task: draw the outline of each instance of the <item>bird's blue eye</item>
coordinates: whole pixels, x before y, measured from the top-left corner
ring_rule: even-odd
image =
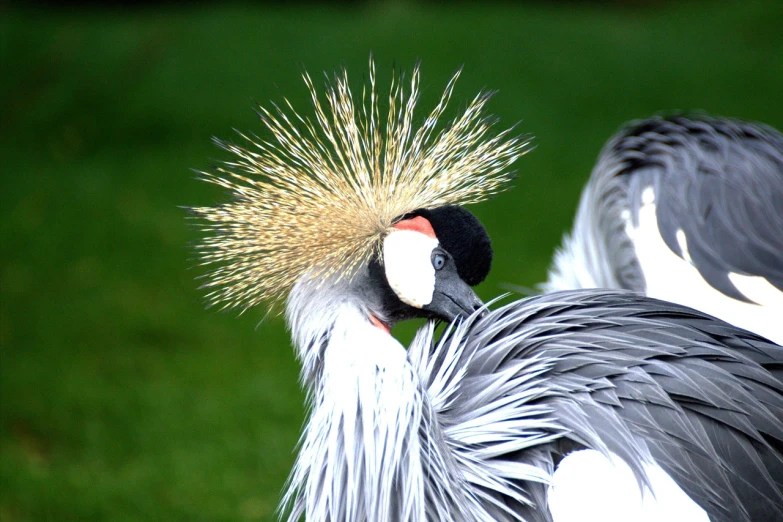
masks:
[[[445,255],[440,253],[433,253],[432,258],[432,264],[435,270],[440,270],[445,266],[447,259]]]

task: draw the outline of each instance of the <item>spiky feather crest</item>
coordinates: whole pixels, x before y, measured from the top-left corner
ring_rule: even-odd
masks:
[[[369,86],[363,87],[360,105],[355,102],[345,69],[325,81],[325,105],[306,72],[302,75],[313,102],[314,118],[299,115],[285,98],[282,106],[274,104],[272,110],[259,106],[258,113],[271,138],[263,140],[241,134],[246,146],[215,141],[235,156],[210,172],[201,172],[203,179],[229,190],[234,200],[217,206],[192,208],[206,234],[196,247],[204,265],[212,266],[206,285],[209,303],[243,310],[261,303],[274,303],[285,297],[293,284],[305,274],[320,280],[349,277],[378,251],[396,219],[417,209],[477,203],[506,188],[511,176],[506,168],[529,149],[530,138],[510,135],[512,128],[490,137],[489,132],[496,120],[482,113],[492,93],[480,92],[458,116],[438,131],[437,124],[448,104],[461,69],[452,76],[439,102],[418,129],[414,129],[414,112],[419,96],[419,63],[415,65],[407,89],[404,75],[392,77],[388,113],[381,120],[374,63],[370,58]]]

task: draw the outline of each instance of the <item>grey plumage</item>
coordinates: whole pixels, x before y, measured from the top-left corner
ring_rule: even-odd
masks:
[[[523,399],[519,412],[538,411],[548,429],[536,434],[543,442],[520,449],[516,440],[507,449],[474,460],[499,469],[513,462],[525,462],[550,473],[565,454],[573,449],[590,448],[619,454],[644,482],[643,463],[651,459],[666,470],[714,521],[765,521],[783,518],[783,348],[754,335],[684,307],[625,293],[598,291],[558,292],[518,301],[494,311],[449,335],[432,357],[465,369],[445,408],[436,412],[458,454],[486,453],[486,441],[473,445],[459,439],[460,426],[469,421],[477,410],[503,407],[527,386],[512,385],[510,390],[492,385],[506,375],[509,383],[526,375],[533,360],[539,393]],[[494,491],[484,491],[528,520],[549,520],[549,513],[541,508],[547,492],[545,483],[515,483],[535,505],[525,505]],[[438,363],[432,364],[429,377],[440,373]],[[502,422],[518,420],[507,414]]]
[[[726,119],[676,116],[667,118],[658,117],[630,124],[607,143],[600,155],[590,183],[595,186],[583,206],[590,207],[591,232],[602,245],[618,287],[644,291],[644,279],[633,259],[632,248],[625,234],[621,211],[630,208],[632,218],[637,217],[644,187],[653,186],[658,200],[657,217],[662,236],[671,250],[684,257],[674,234],[681,229],[686,233],[691,258],[702,276],[717,289],[737,299],[746,300],[726,277],[727,271],[761,276],[783,291],[783,135],[769,126]]]
[[[582,196],[572,232],[564,238],[563,245],[557,252],[544,290],[549,291],[578,288],[621,288],[634,290],[699,308],[780,341],[781,332],[769,327],[757,328],[739,315],[753,314],[752,309],[739,313],[735,303],[759,304],[783,312],[783,136],[773,128],[760,124],[703,116],[654,117],[629,124],[605,145]],[[640,214],[648,190],[655,203],[655,226],[666,248],[696,270],[693,277],[699,277],[718,293],[713,297],[678,294],[677,288],[664,289],[645,271],[658,265],[658,256],[666,255],[657,246],[646,252],[646,267],[639,248],[656,240],[647,229],[633,238],[629,234],[640,222]],[[763,278],[778,295],[759,303],[735,285],[737,276]],[[714,303],[716,299],[725,299],[728,307],[724,310]]]
[[[341,339],[342,306],[363,311],[370,305],[349,285],[329,291],[299,284],[288,307],[300,311],[289,319],[304,365],[303,375],[314,407],[287,496],[292,505],[291,520],[307,513],[307,520],[502,521],[551,522],[547,503],[548,481],[560,460],[573,450],[588,448],[618,455],[635,471],[640,484],[647,484],[646,464],[654,463],[666,470],[715,522],[763,522],[783,517],[783,347],[688,308],[624,292],[590,290],[559,292],[517,301],[450,327],[439,342],[433,342],[434,324],[422,329],[401,360],[393,364],[371,363],[372,371],[356,370],[359,386],[353,400],[335,399],[325,372],[329,335]],[[334,319],[310,322],[311,313],[328,303]],[[354,380],[353,366],[340,366],[337,376],[341,383]],[[307,339],[326,339],[317,351]],[[372,391],[361,392],[362,382],[371,383]],[[394,378],[393,390],[383,388]]]
[[[729,272],[761,276],[783,291],[783,140],[783,135],[767,126],[726,119],[673,117],[652,119],[632,125],[610,143],[602,155],[624,165],[616,175],[619,182],[628,184],[628,200],[638,207],[644,186],[654,185],[658,200],[657,217],[662,236],[671,250],[684,257],[675,235],[680,228],[686,234],[691,259],[706,281],[725,294],[740,300],[747,300],[726,277]]]

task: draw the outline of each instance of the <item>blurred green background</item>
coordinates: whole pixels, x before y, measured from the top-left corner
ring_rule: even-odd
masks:
[[[280,318],[261,323],[262,310],[239,316],[204,309],[189,248],[194,238],[181,207],[223,201],[220,191],[195,180],[192,171],[226,155],[212,146],[209,137],[233,138],[232,128],[261,131],[251,106],[286,96],[306,113],[309,107],[300,69],[317,74],[345,65],[359,86],[372,50],[381,82],[388,81],[392,65],[409,71],[417,58],[422,58],[422,109],[430,109],[454,69],[466,65],[457,89],[455,108],[484,87],[500,91],[489,107],[507,125],[522,120],[521,130],[537,136],[538,148],[517,162],[517,188],[473,209],[492,235],[497,255],[492,275],[478,290],[484,299],[500,294],[506,282],[530,287],[544,280],[551,253],[572,219],[580,190],[604,141],[625,121],[662,111],[695,109],[783,126],[783,1],[719,2],[709,0],[672,4],[656,2],[458,3],[375,2],[333,5],[175,5],[129,9],[86,7],[66,9],[0,6],[0,242],[0,402],[0,517],[1,521],[271,520],[292,460],[304,414],[294,358]]]

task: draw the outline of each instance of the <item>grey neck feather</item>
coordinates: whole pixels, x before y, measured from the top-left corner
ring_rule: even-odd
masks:
[[[439,459],[444,455],[442,437],[416,372],[408,359],[405,349],[390,335],[370,322],[371,304],[356,279],[333,285],[303,281],[296,285],[288,299],[286,315],[298,357],[302,364],[302,381],[308,392],[311,410],[283,505],[289,509],[289,520],[299,520],[303,514],[308,521],[416,521],[433,520],[429,509],[438,508],[447,513],[454,511],[455,501],[447,496],[431,497],[445,489],[437,484],[436,470],[445,467]]]

